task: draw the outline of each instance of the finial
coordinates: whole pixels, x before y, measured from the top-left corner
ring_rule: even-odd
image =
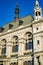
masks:
[[[15,13],[15,20],[18,19],[19,19],[19,9],[18,4],[16,4]]]

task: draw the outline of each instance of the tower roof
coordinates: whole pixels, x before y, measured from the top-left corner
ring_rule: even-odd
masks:
[[[39,4],[38,0],[36,0],[36,6],[39,6]]]

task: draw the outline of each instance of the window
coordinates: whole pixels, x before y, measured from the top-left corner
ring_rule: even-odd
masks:
[[[28,61],[27,64],[28,65],[32,65],[32,61]]]
[[[38,30],[38,27],[35,29]]]
[[[25,65],[32,65],[32,61],[26,61],[22,64]]]
[[[37,17],[37,13],[36,11],[36,15]]]
[[[21,20],[19,20],[19,25],[20,27],[23,23],[23,21]]]
[[[1,27],[0,30],[0,32],[3,32],[4,28]]]
[[[27,64],[27,61],[26,61],[22,64],[25,65]]]
[[[12,52],[18,52],[18,45],[16,45],[12,47]]]
[[[26,43],[25,49],[28,50],[28,49],[32,49],[32,42],[27,42],[29,43]]]
[[[2,49],[2,54],[6,54],[6,47],[5,47],[3,48]]]
[[[30,32],[26,32],[25,36],[26,40],[25,48],[26,50],[31,49],[32,49],[32,33]]]
[[[38,64],[39,65],[41,65],[40,62],[39,58],[40,60],[40,56],[35,57],[37,58]]]
[[[18,62],[14,62],[14,65],[18,65]]]
[[[10,65],[18,65],[18,62],[13,62],[15,63],[11,63]]]
[[[40,12],[38,12],[38,13],[40,17]]]
[[[37,40],[37,44],[40,44],[39,40]]]
[[[32,49],[32,42],[29,42],[29,49]]]
[[[12,24],[9,24],[9,29],[10,29],[14,26]]]
[[[18,52],[18,45],[16,45],[16,52]]]

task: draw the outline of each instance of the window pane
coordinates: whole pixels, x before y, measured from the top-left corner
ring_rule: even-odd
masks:
[[[29,49],[29,41],[27,44],[27,49]]]
[[[4,54],[6,54],[6,46],[4,49]]]
[[[32,42],[29,42],[29,49],[32,49]]]
[[[16,46],[13,46],[12,51],[14,52],[18,52],[18,45],[14,45]]]
[[[2,54],[6,54],[6,47],[5,47],[3,48],[2,49]]]
[[[16,45],[16,52],[18,52],[18,45]]]
[[[40,42],[41,41],[37,40],[37,44],[40,44]]]

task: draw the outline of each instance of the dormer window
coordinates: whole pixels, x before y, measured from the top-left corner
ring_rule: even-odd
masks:
[[[19,25],[20,27],[23,23],[23,21],[21,20],[19,20]]]
[[[4,28],[1,27],[0,30],[0,32],[3,32]]]
[[[10,29],[14,26],[12,24],[9,24],[9,29]]]

